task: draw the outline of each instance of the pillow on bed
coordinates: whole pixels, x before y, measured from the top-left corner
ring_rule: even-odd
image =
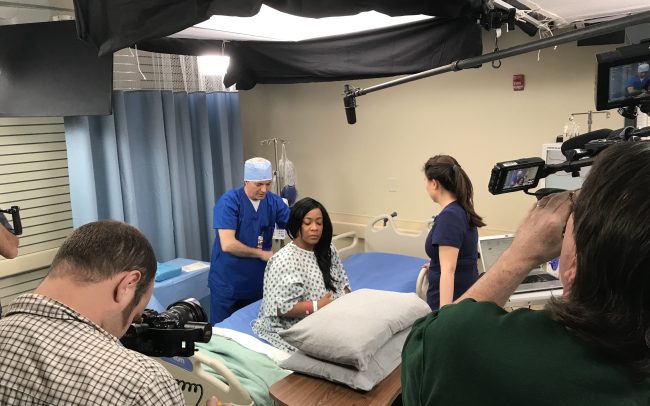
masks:
[[[282,368],[287,369],[326,379],[332,381],[344,384],[353,388],[368,391],[385,378],[396,368],[400,365],[402,348],[410,330],[409,328],[392,337],[369,359],[367,370],[362,371],[349,367],[334,364],[311,357],[299,350],[278,365]]]
[[[361,289],[347,294],[305,318],[290,328],[279,332],[280,336],[290,344],[307,354],[313,357],[341,364],[352,366],[363,372],[367,369],[370,357],[395,334],[411,326],[414,321],[430,313],[430,307],[414,293],[403,293],[366,289]]]

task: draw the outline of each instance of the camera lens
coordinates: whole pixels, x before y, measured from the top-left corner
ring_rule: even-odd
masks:
[[[172,318],[177,319],[177,324],[179,327],[185,325],[188,321],[199,322],[207,322],[207,316],[197,299],[189,298],[174,303],[169,306],[165,312],[165,313],[176,316]]]

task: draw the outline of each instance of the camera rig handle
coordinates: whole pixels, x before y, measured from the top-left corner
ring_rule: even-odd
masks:
[[[11,209],[0,209],[0,212],[4,213],[11,214],[12,218],[13,231],[11,232],[15,235],[21,235],[23,230],[20,216],[19,212],[20,210],[19,206],[11,206]]]

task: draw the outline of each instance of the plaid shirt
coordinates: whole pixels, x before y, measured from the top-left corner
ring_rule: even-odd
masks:
[[[136,352],[122,347],[116,338],[74,310],[54,300],[35,294],[28,294],[18,297],[7,309],[6,316],[0,320],[0,405],[184,405],[182,394],[173,377],[156,361]]]

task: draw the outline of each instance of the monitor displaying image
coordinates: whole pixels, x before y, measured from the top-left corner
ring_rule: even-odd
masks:
[[[650,64],[645,61],[640,62],[611,67],[609,70],[609,88],[608,103],[612,104],[618,102],[631,98],[640,98],[650,96]]]
[[[503,185],[503,190],[506,190],[526,186],[532,186],[535,182],[536,176],[538,171],[538,167],[534,165],[534,167],[515,169],[512,170],[507,173],[505,181]]]
[[[643,112],[650,104],[650,48],[647,42],[621,47],[613,51],[597,54],[595,105],[597,110],[606,110],[615,108],[639,106]]]

